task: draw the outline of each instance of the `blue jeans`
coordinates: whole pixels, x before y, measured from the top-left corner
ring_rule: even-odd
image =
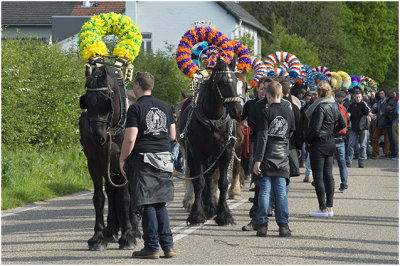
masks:
[[[144,247],[147,250],[151,252],[159,252],[159,243],[163,250],[169,250],[173,248],[173,240],[172,233],[170,229],[170,226],[168,214],[165,203],[155,203],[157,204],[144,205],[142,220]]]
[[[273,209],[275,204],[275,193],[273,188],[272,187],[270,195],[270,199],[269,210]],[[290,182],[289,182],[286,187],[286,193],[288,196],[288,194],[290,190]]]
[[[179,144],[177,145],[174,144],[174,143],[170,146],[172,146],[171,151],[172,156],[174,160],[174,168],[175,170],[180,172],[184,172],[182,161],[183,161],[182,150]]]
[[[347,181],[348,177],[348,173],[346,164],[345,153],[345,145],[344,141],[340,141],[342,142],[336,142],[336,151],[335,155],[339,168],[341,181],[340,188],[347,189],[348,187]]]
[[[278,224],[288,224],[288,218],[289,214],[288,209],[288,199],[286,191],[286,181],[284,177],[262,177],[259,181],[260,189],[258,201],[259,207],[257,213],[257,223],[260,224],[265,223],[269,221],[268,216],[268,210],[270,203],[270,197],[272,186],[275,192],[276,198],[275,219]]]
[[[390,149],[391,155],[392,157],[396,157],[397,155],[397,146],[394,139],[392,129],[392,122],[389,127],[388,125],[386,128],[387,133],[388,131],[388,136],[390,143]]]
[[[307,153],[306,164],[305,177],[308,178],[312,176],[312,171],[310,161],[310,156],[309,152]]]
[[[367,160],[367,157],[366,150],[368,142],[367,136],[368,138],[367,131],[369,130],[364,130],[358,131],[350,130],[349,133],[349,142],[347,156],[346,161],[351,164],[353,158],[354,152],[356,145],[360,144],[359,148],[359,152],[358,159],[359,163],[363,163],[366,158]]]

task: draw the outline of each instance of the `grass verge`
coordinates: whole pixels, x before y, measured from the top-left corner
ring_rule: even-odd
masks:
[[[1,195],[1,209],[4,210],[24,205],[28,203],[45,200],[52,198],[69,194],[76,192],[93,188],[93,185],[88,171],[86,159],[81,147],[78,145],[67,150],[23,150],[21,149],[13,150],[3,147],[2,150],[1,170],[2,174]]]

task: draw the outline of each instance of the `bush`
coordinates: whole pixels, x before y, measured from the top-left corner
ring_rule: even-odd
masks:
[[[8,36],[2,43],[2,144],[8,147],[21,147],[34,146],[40,148],[52,146],[63,147],[68,147],[78,142],[78,118],[81,112],[78,102],[80,96],[84,91],[84,75],[83,60],[77,56],[65,56],[57,45],[49,45],[32,37],[25,39],[19,38],[13,39]]]

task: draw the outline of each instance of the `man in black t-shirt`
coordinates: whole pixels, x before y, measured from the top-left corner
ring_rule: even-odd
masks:
[[[129,180],[132,211],[143,209],[142,223],[144,246],[143,250],[133,252],[132,256],[136,258],[149,259],[159,259],[159,246],[160,244],[167,258],[175,257],[176,253],[173,248],[173,239],[165,202],[173,200],[174,189],[172,180],[173,160],[170,151],[170,140],[175,140],[175,122],[171,108],[168,104],[155,98],[151,94],[154,84],[154,78],[149,72],[137,72],[134,83],[134,92],[137,98],[137,102],[129,107],[127,114],[126,128],[120,158],[120,166],[123,176]]]

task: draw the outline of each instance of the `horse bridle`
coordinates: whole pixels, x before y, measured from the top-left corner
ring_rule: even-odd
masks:
[[[99,88],[86,88],[86,91],[89,92],[99,92],[106,91],[110,92],[109,95],[105,95],[107,99],[110,99],[111,101],[111,110],[108,115],[107,119],[99,118],[93,118],[88,116],[89,124],[92,122],[107,123],[107,128],[106,130],[108,134],[113,125],[112,124],[112,119],[114,111],[114,101],[115,97],[114,96],[114,92],[108,87],[101,87]]]
[[[224,97],[221,92],[220,87],[219,89],[218,83],[215,82],[216,75],[220,74],[224,74],[227,73],[228,75],[228,82],[233,82],[233,80],[231,74],[235,74],[235,72],[227,69],[228,70],[214,72],[212,75],[213,75],[212,81],[215,85],[218,93],[223,103],[237,102],[241,102],[242,101],[242,97],[238,96],[234,97]]]

